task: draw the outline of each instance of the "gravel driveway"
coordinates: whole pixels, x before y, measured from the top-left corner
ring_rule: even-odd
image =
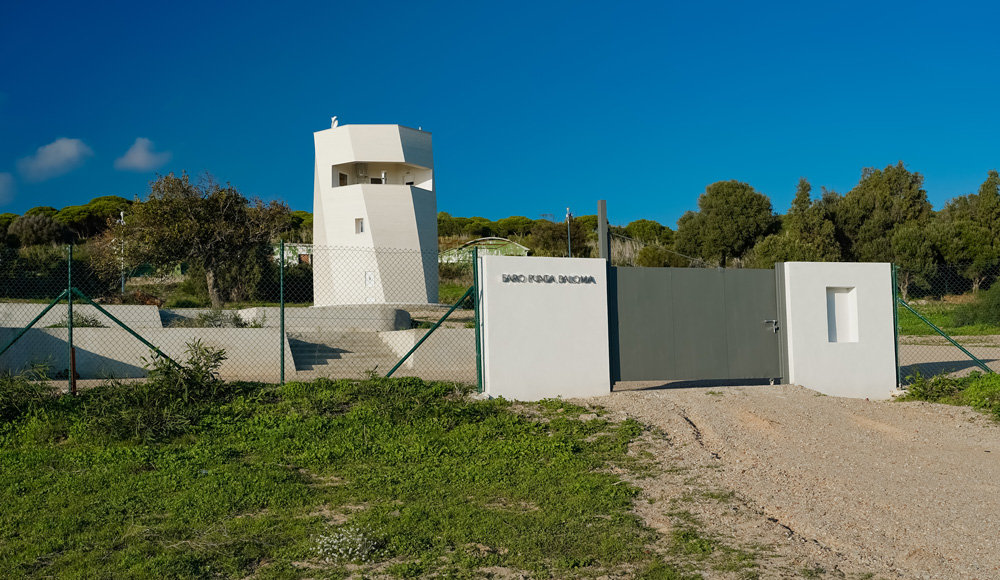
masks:
[[[678,506],[699,519],[709,532],[740,546],[769,546],[773,550],[758,560],[763,578],[897,578],[1000,579],[1000,427],[989,418],[971,409],[919,402],[909,403],[833,398],[796,386],[736,386],[687,388],[634,383],[619,386],[611,395],[577,401],[603,407],[617,418],[631,417],[657,428],[641,443],[666,467],[664,475],[635,481],[648,501],[640,501],[636,511],[652,526],[665,532],[677,525]],[[705,577],[730,578],[732,574],[707,570]]]

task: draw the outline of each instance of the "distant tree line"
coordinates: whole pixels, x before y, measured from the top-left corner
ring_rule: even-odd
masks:
[[[711,183],[698,198],[696,210],[687,212],[678,220],[676,230],[646,218],[610,228],[613,234],[630,238],[643,245],[634,262],[641,266],[687,266],[693,262],[715,266],[768,268],[780,261],[830,261],[895,262],[899,267],[899,287],[904,294],[928,287],[944,268],[963,277],[972,292],[991,283],[1000,259],[1000,174],[990,170],[978,191],[950,199],[938,212],[929,204],[921,175],[900,163],[882,168],[864,168],[857,184],[844,195],[825,188],[815,197],[808,179],[800,178],[792,205],[784,215],[776,213],[769,198],[748,184],[734,180]],[[42,205],[21,214],[0,214],[1,247],[6,255],[0,277],[24,266],[47,272],[54,268],[58,246],[74,242],[83,248],[78,257],[89,262],[96,276],[111,281],[115,271],[132,270],[144,264],[164,271],[185,265],[203,281],[197,284],[198,300],[215,305],[233,301],[268,299],[262,289],[276,275],[271,247],[278,239],[302,243],[312,242],[312,214],[246,197],[229,184],[193,183],[186,175],[158,177],[144,197],[131,200],[115,196],[96,197],[86,204],[58,209]],[[596,255],[597,215],[574,216],[569,222],[513,216],[493,221],[483,217],[455,217],[443,211],[437,217],[440,248],[445,249],[475,238],[495,236],[512,239],[539,256],[566,256],[568,237],[572,237],[573,256]],[[294,273],[306,289],[311,283],[311,271]]]
[[[883,168],[864,168],[858,183],[845,194],[823,188],[817,197],[806,177],[800,179],[791,206],[785,215],[776,213],[769,198],[746,183],[734,180],[711,183],[698,198],[698,210],[686,212],[678,221],[676,230],[645,218],[621,227],[611,226],[611,231],[644,243],[636,261],[639,266],[686,266],[692,261],[715,266],[769,268],[781,261],[893,262],[899,266],[899,287],[904,296],[914,289],[926,289],[944,266],[966,279],[969,290],[977,291],[996,270],[1000,257],[1000,174],[991,169],[977,192],[951,198],[938,212],[933,210],[923,186],[923,176],[900,163]],[[516,216],[493,221],[481,217],[463,218],[440,213],[437,220],[441,239],[495,235],[512,238],[532,250],[535,255],[566,255],[566,223]],[[588,245],[574,246],[573,255],[591,255],[596,245],[596,215],[573,218],[573,240],[588,240]]]

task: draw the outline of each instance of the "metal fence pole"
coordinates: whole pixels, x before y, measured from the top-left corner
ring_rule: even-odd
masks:
[[[892,304],[894,331],[895,362],[897,381],[897,388],[902,387],[899,348],[898,298],[897,275],[897,267],[894,262],[891,266],[892,297],[893,296]]]
[[[280,363],[280,384],[284,384],[285,380],[285,354],[284,350],[285,336],[285,299],[284,282],[285,260],[285,244],[283,239],[280,239],[280,246],[279,287],[280,298],[279,296],[279,333]]]
[[[476,351],[477,383],[477,392],[481,394],[484,390],[484,381],[482,365],[482,347],[480,323],[480,303],[481,289],[479,281],[478,254],[478,247],[473,247],[473,277],[474,299],[474,316]]]
[[[73,294],[72,275],[73,247],[71,243],[68,248],[67,283],[67,293],[68,313],[67,317],[68,339],[68,390],[71,395],[76,395],[75,366],[75,355],[73,339]]]

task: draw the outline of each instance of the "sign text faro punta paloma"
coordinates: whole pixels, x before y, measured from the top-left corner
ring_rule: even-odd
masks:
[[[551,284],[597,284],[594,276],[530,274],[529,275],[519,274],[502,274],[502,283],[528,283]]]

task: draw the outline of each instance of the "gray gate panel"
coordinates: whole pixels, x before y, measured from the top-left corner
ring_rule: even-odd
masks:
[[[612,304],[612,308],[617,307],[617,339],[612,341],[617,349],[617,357],[612,353],[612,367],[617,367],[614,372],[615,379],[626,381],[661,380],[675,375],[674,355],[675,333],[672,311],[672,270],[667,268],[612,268],[615,274],[613,284],[616,288],[616,304]]]
[[[674,349],[675,375],[666,378],[687,379],[724,379],[730,377],[727,352],[727,334],[724,271],[716,269],[681,269],[673,275]]]
[[[728,362],[729,378],[738,379],[763,378],[777,378],[781,376],[779,354],[779,339],[772,324],[765,324],[765,320],[778,320],[775,275],[773,270],[731,270],[724,271],[725,285],[726,339],[728,346]]]

